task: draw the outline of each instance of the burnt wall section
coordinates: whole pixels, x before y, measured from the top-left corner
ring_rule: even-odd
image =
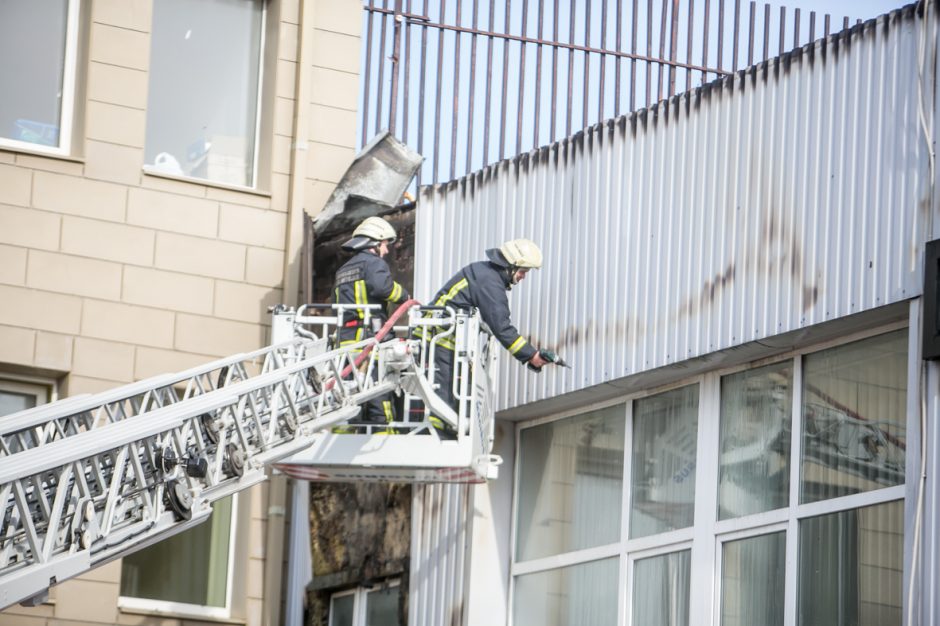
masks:
[[[311,626],[327,626],[331,595],[336,592],[361,586],[380,589],[388,580],[400,579],[401,601],[399,608],[399,623],[407,624],[407,616],[412,488],[409,484],[345,483],[312,483],[310,489],[310,515],[313,580],[308,587],[308,607],[306,625]]]
[[[310,273],[312,283],[311,302],[320,303],[331,301],[333,282],[336,270],[352,256],[341,248],[342,244],[352,236],[352,232],[357,224],[353,224],[351,228],[325,233],[313,243],[313,267]],[[415,203],[402,204],[392,212],[379,215],[394,227],[398,235],[398,240],[390,248],[387,258],[393,277],[413,294],[415,226]]]

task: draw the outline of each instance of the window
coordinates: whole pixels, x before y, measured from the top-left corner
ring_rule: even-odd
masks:
[[[32,408],[47,403],[50,399],[51,385],[33,382],[23,379],[14,379],[0,378],[0,416],[7,415]]]
[[[336,593],[331,597],[330,608],[329,626],[401,626],[401,598],[399,581],[393,580],[374,587],[362,587]]]
[[[2,4],[3,17],[0,21],[0,85],[4,85],[3,96],[0,100],[0,146],[27,149],[57,154],[68,154],[70,149],[72,111],[74,96],[79,0],[8,0]]]
[[[647,626],[688,626],[690,614],[689,600],[691,579],[691,553],[688,549],[678,552],[640,559],[635,562],[633,570],[633,624],[641,624]]]
[[[687,384],[605,409],[518,427],[516,522],[511,570],[514,624],[613,624],[628,626],[864,626],[902,626],[906,452],[912,397],[907,382],[909,330],[902,328],[829,347],[799,351],[768,364],[705,374]]]
[[[907,393],[907,356],[906,333],[899,331],[806,356],[804,368],[801,502],[813,502],[904,483],[906,442],[905,429]]]
[[[526,429],[521,434],[520,481],[517,534],[517,559],[528,560],[613,543],[619,540],[623,470],[624,436],[624,411],[622,405],[589,413],[573,419],[553,422]]]
[[[783,626],[784,620],[785,556],[786,538],[785,533],[778,532],[742,539],[729,541],[722,544],[721,568],[721,626],[747,626],[760,623],[765,626]]]
[[[698,418],[698,385],[693,385],[636,401],[634,411],[632,459],[632,498],[630,528],[630,537],[640,537],[690,526],[693,522]]]
[[[827,626],[831,624],[872,624],[885,625],[902,623],[903,535],[903,501],[896,501],[879,505],[829,514],[803,520],[800,527],[798,621],[799,626]]]
[[[601,560],[519,576],[515,583],[514,626],[616,626],[617,604],[615,600],[617,593],[618,562],[615,557]]]
[[[719,446],[719,519],[725,519],[777,509],[787,505],[789,494],[792,394],[792,363],[788,361],[723,377],[721,383],[720,437]]]
[[[262,83],[264,8],[261,0],[162,0],[154,3],[145,156],[146,170],[247,187],[256,186],[260,88]]]
[[[209,520],[199,525],[125,557],[122,562],[121,579],[121,607],[148,610],[156,608],[168,613],[228,618],[230,602],[232,569],[232,554],[234,531],[233,500],[235,495],[215,503]]]

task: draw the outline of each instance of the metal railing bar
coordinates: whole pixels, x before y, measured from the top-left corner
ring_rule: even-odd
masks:
[[[509,41],[511,40],[509,36],[510,22],[511,0],[506,0],[506,6],[504,26],[505,32],[503,39],[503,55],[502,92],[500,119],[499,160],[505,159],[505,144],[506,116],[509,58]]]
[[[426,27],[491,37],[528,44],[538,44],[576,51],[606,55],[687,69],[724,75],[729,75],[734,72],[721,70],[716,67],[708,67],[655,57],[651,54],[643,55],[630,53],[623,51],[609,50],[568,42],[554,41],[519,35],[506,32],[492,32],[484,29],[432,22],[422,20],[421,25]],[[394,13],[389,9],[363,7],[367,10],[377,13]]]
[[[542,44],[537,44],[536,49],[536,78],[534,103],[533,126],[533,136],[532,145],[536,146],[539,145],[540,113],[542,62]],[[538,38],[542,40],[544,29],[544,0],[539,0],[538,9]]]
[[[457,32],[455,36],[454,69],[453,92],[453,110],[451,130],[451,140],[450,179],[455,178],[457,149],[457,137],[459,114],[460,86],[460,75],[461,55],[460,51],[461,33]],[[461,0],[457,0],[456,5],[456,17],[455,21],[459,24],[462,16],[462,5]]]
[[[592,2],[586,2],[585,13],[585,32],[584,39],[586,48],[590,46],[591,22],[591,10]],[[583,94],[582,113],[582,128],[588,127],[588,106],[589,88],[582,89]],[[590,55],[585,52],[583,67],[583,81],[584,85],[590,85]]]
[[[486,91],[484,105],[484,125],[483,148],[483,161],[485,165],[489,160],[489,147],[490,117],[492,90],[492,72],[493,54],[494,36],[492,33],[487,36],[487,60],[486,83]],[[490,0],[488,26],[491,31],[494,29],[493,22],[494,22],[495,0]]]
[[[525,89],[519,88],[518,93],[516,131],[516,142],[515,153],[519,154],[522,150],[522,135]],[[525,69],[526,43],[520,43],[519,68],[519,72],[518,85],[525,85]],[[522,9],[521,33],[526,34],[527,27],[528,0],[523,0]]]
[[[440,159],[440,155],[437,151],[440,145],[440,130],[441,125],[440,121],[442,92],[443,87],[441,77],[443,66],[444,30],[442,29],[438,31],[438,50],[435,77],[435,82],[436,86],[435,93],[434,141],[435,148],[435,152],[433,160],[432,172],[433,180],[438,180],[438,168]],[[445,0],[441,0],[440,5],[440,15],[442,20],[444,19],[445,7]]]
[[[383,12],[381,16],[379,52],[379,62],[376,101],[376,113],[375,134],[378,134],[381,129],[382,113],[383,109],[385,54],[385,46],[387,19],[389,14],[394,14],[391,11],[387,13]],[[383,8],[386,8],[387,0],[383,0]]]
[[[474,95],[474,89],[476,82],[477,34],[471,34],[470,73],[470,77],[469,81],[470,89],[468,104],[467,129],[467,142],[466,167],[468,171],[472,168],[472,148],[474,139],[473,128],[475,98]],[[475,30],[478,26],[478,4],[479,0],[473,0],[472,11],[472,25]]]

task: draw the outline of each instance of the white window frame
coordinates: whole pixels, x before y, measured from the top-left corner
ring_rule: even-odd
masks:
[[[796,625],[799,523],[804,519],[898,501],[904,502],[909,490],[911,464],[919,464],[920,445],[919,418],[909,407],[919,405],[920,384],[916,362],[919,358],[919,304],[914,302],[908,318],[742,365],[715,370],[664,386],[516,424],[515,453],[510,539],[510,570],[507,624],[513,626],[515,577],[586,563],[603,558],[619,556],[618,625],[632,626],[632,606],[633,564],[639,559],[691,549],[691,573],[690,606],[700,615],[711,615],[708,625],[720,626],[721,552],[725,542],[777,532],[785,532],[786,557],[784,626]],[[902,484],[805,504],[799,502],[802,461],[802,386],[803,358],[807,355],[907,328],[907,480]],[[516,553],[521,447],[521,432],[525,429],[576,416],[623,403],[625,411],[624,467],[620,540],[614,543],[526,561],[516,561]],[[790,360],[793,368],[792,393],[789,505],[783,508],[725,520],[718,520],[718,455],[721,378],[730,374]],[[629,540],[631,494],[633,415],[633,401],[696,383],[700,385],[694,523],[692,527]],[[906,590],[909,579],[908,560],[905,554],[903,578]],[[907,593],[902,596],[906,607]]]
[[[144,163],[141,170],[148,175],[179,180],[211,186],[242,191],[258,192],[260,161],[261,137],[261,130],[264,104],[265,66],[267,35],[268,0],[257,0],[261,5],[261,19],[258,57],[259,65],[255,98],[256,108],[253,128],[254,136],[251,167],[252,171],[250,184],[246,186],[206,178],[202,178],[183,174],[170,174],[153,165]]]
[[[136,613],[166,615],[177,617],[207,618],[214,619],[230,619],[232,611],[232,601],[235,566],[237,525],[239,500],[239,494],[235,492],[232,496],[231,518],[230,525],[226,579],[226,598],[224,607],[216,607],[186,603],[135,597],[121,595],[118,599],[118,608]]]
[[[366,626],[367,606],[369,593],[377,590],[376,587],[380,589],[398,587],[400,587],[400,579],[396,578],[385,581],[379,585],[370,587],[362,586],[350,589],[334,592],[330,597],[328,621],[328,626],[334,626],[333,615],[333,605],[334,599],[352,595],[354,596],[353,609],[353,617],[352,622],[353,626]]]
[[[56,400],[56,387],[54,382],[45,378],[24,376],[2,373],[0,376],[0,391],[7,391],[13,393],[33,395],[36,399],[36,407]]]
[[[71,152],[74,127],[75,107],[75,90],[77,67],[81,0],[68,0],[63,75],[61,87],[62,97],[59,124],[59,146],[47,146],[8,138],[0,137],[0,148],[60,156],[69,156]]]

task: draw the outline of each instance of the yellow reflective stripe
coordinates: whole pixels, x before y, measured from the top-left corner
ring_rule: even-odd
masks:
[[[432,342],[439,346],[451,350],[455,350],[455,343],[451,336],[445,336]]]
[[[355,304],[363,305],[368,304],[365,281],[363,280],[357,280],[354,284],[354,292]],[[358,309],[357,312],[360,319],[364,318],[364,309]]]
[[[448,293],[438,298],[434,306],[443,306],[455,297],[460,291],[468,286],[468,279],[463,278],[452,286]]]
[[[514,355],[526,345],[527,341],[520,335],[508,348],[509,352]]]
[[[391,401],[382,401],[383,412],[384,411],[387,423],[390,423],[394,421],[394,415],[392,411]]]
[[[445,426],[444,422],[440,419],[432,415],[428,418],[434,428],[438,430],[444,430]]]
[[[388,300],[395,302],[401,298],[403,290],[402,286],[398,282],[394,282],[393,288]]]

